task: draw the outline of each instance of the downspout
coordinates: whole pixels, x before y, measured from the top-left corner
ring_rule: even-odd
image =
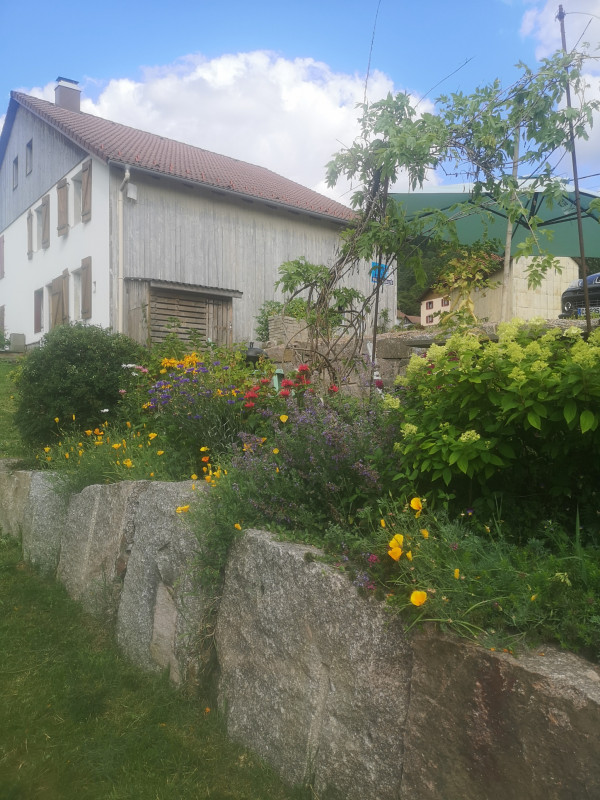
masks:
[[[124,333],[124,205],[123,194],[130,179],[130,170],[126,165],[124,177],[119,187],[117,199],[118,225],[118,263],[117,286],[117,333]]]

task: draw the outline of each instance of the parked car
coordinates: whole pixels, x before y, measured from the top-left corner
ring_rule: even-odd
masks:
[[[583,278],[572,282],[562,294],[561,299],[561,306],[562,312],[560,318],[580,317],[585,316],[585,308],[583,286]],[[588,293],[590,309],[597,313],[600,312],[600,273],[595,273],[587,276]]]

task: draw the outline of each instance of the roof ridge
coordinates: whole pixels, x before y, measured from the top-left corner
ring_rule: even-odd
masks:
[[[39,116],[81,147],[106,162],[117,162],[164,175],[276,204],[297,210],[329,217],[338,221],[350,222],[355,214],[346,206],[275,172],[270,169],[134,127],[85,112],[71,111],[44,100],[14,90],[10,95],[13,100]]]

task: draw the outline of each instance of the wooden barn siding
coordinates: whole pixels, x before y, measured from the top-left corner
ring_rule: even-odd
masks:
[[[144,281],[124,281],[124,304],[126,311],[124,318],[124,333],[143,344],[147,344],[149,340],[148,320],[149,316],[149,305],[150,301],[149,290],[149,284]]]
[[[303,255],[313,261],[331,263],[338,245],[339,227],[335,224],[268,207],[257,202],[252,203],[162,179],[158,180],[136,173],[133,167],[131,180],[137,187],[137,201],[124,200],[125,278],[161,280],[242,291],[244,297],[233,300],[233,339],[237,341],[251,338],[255,327],[255,317],[264,300],[275,297],[274,283],[280,263]],[[124,172],[114,169],[111,178],[112,263],[116,265],[117,253],[116,231],[117,225],[116,194]]]
[[[0,204],[0,231],[4,229],[46,193],[72,168],[86,156],[86,152],[72,144],[62,135],[48,126],[26,109],[18,108],[4,160],[0,168],[0,196],[6,199],[6,203]],[[33,168],[30,174],[26,176],[26,143],[33,139]],[[18,156],[19,162],[19,186],[13,190],[13,159]],[[50,202],[56,203],[55,193]]]

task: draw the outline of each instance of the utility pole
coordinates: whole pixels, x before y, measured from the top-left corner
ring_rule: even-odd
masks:
[[[582,267],[583,289],[585,308],[587,334],[589,335],[591,331],[591,322],[589,298],[587,279],[588,273],[585,255],[580,196],[574,132],[572,120],[568,120],[571,148],[572,166],[578,229],[580,255]],[[565,13],[561,4],[556,18],[560,22],[562,47],[564,53],[567,53],[565,28],[564,23]],[[567,79],[566,90],[567,109],[572,109],[571,100],[570,86]]]

